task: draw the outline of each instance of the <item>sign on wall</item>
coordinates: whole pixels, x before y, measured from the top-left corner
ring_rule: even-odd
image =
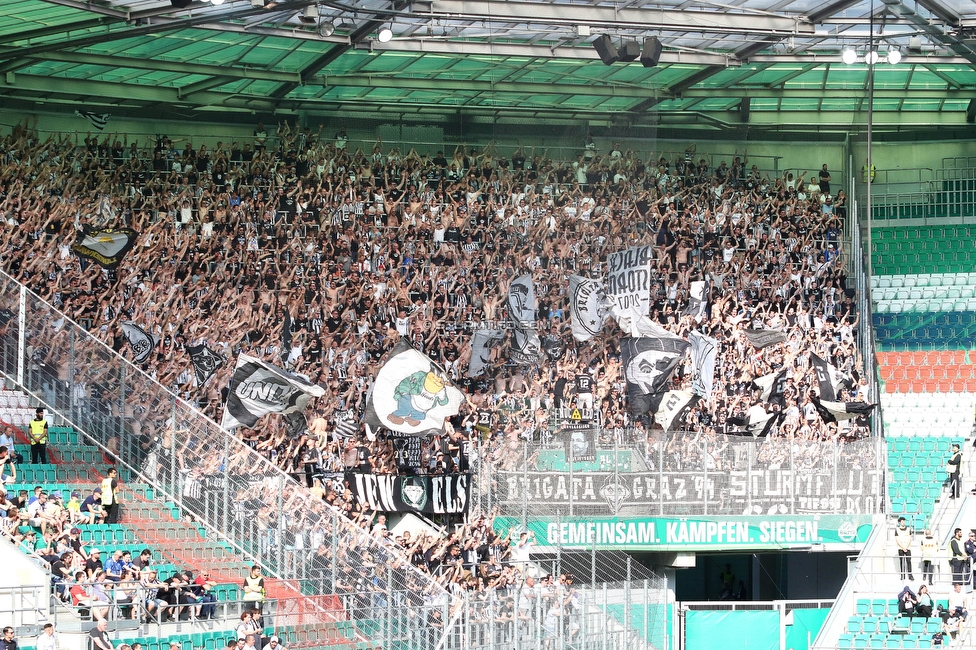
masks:
[[[735,549],[748,550],[767,550],[839,545],[849,546],[865,542],[872,529],[873,515],[814,515],[810,516],[741,517],[667,517],[645,518],[588,517],[529,519],[527,526],[535,535],[537,548],[583,549],[639,551],[711,551]],[[495,530],[503,534],[513,527],[521,527],[520,519],[512,517],[496,517]]]

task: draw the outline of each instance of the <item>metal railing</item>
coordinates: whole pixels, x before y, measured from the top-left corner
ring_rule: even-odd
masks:
[[[430,575],[414,567],[399,548],[383,543],[307,491],[270,462],[212,422],[6,274],[0,273],[0,301],[13,315],[0,329],[0,372],[116,460],[125,480],[151,483],[157,500],[170,501],[205,525],[215,538],[224,540],[239,553],[261,565],[268,575],[281,578],[285,587],[306,596],[279,600],[275,615],[288,625],[311,626],[333,624],[338,616],[352,622],[354,638],[372,640],[387,648],[400,643],[413,648],[495,647],[503,622],[481,618],[480,593],[455,589],[449,592]],[[631,624],[631,610],[646,602],[667,603],[666,586],[662,578],[637,595],[630,586],[580,588],[586,612],[585,622],[572,634],[543,632],[548,611],[539,614],[538,626],[522,647],[568,648],[581,639],[591,648],[614,649],[651,647],[640,642]],[[343,592],[372,594],[368,609],[360,601],[348,612],[349,597],[329,597]],[[306,544],[288,545],[285,531],[302,530]],[[411,625],[428,619],[436,609],[440,624]],[[595,593],[624,594],[601,602]],[[344,613],[336,614],[334,604],[342,602]],[[316,552],[323,552],[327,560],[316,562]]]
[[[299,594],[309,588],[293,570],[297,563],[287,560],[281,532],[298,525],[333,552],[356,550],[381,564],[402,567],[403,581],[422,598],[448,600],[447,591],[427,574],[412,567],[400,551],[379,541],[293,481],[278,468],[184,402],[6,274],[0,273],[0,302],[14,313],[0,331],[0,369],[8,378],[44,404],[116,460],[124,480],[150,482],[156,489],[156,499],[171,501],[207,526],[214,538],[224,540],[246,558],[261,565],[267,574],[287,580]],[[190,479],[206,479],[208,498],[185,488]],[[311,601],[306,603],[306,615],[331,618]],[[382,626],[386,630],[396,632],[394,626]],[[302,552],[310,559],[312,548]]]
[[[479,447],[472,465],[475,471],[475,500],[483,513],[498,510],[523,522],[539,517],[612,515],[622,517],[686,515],[810,514],[869,513],[883,512],[885,442],[879,436],[852,442],[812,441],[775,437],[755,439],[750,436],[712,435],[678,432],[663,435],[658,431],[646,439],[620,444],[615,439],[598,447],[593,462],[566,463],[561,440],[548,444],[506,440],[490,447]]]

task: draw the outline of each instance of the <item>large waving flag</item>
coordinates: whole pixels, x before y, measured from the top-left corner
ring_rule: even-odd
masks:
[[[863,402],[839,402],[819,399],[815,397],[811,397],[812,401],[816,409],[826,423],[833,423],[862,416],[869,416],[875,407],[875,405]]]
[[[842,389],[850,389],[854,384],[850,377],[840,371],[834,366],[823,359],[814,353],[810,353],[810,364],[814,369],[819,383],[821,400],[834,401],[840,396]]]
[[[761,396],[763,401],[766,402],[785,406],[785,394],[787,383],[787,369],[783,368],[778,372],[755,378],[753,382],[762,391]]]
[[[159,341],[158,337],[147,332],[145,329],[134,323],[126,321],[120,324],[124,335],[133,351],[134,359],[135,363],[143,363],[152,353]]]
[[[116,268],[124,256],[134,246],[138,232],[128,228],[114,229],[86,230],[70,248],[79,256],[90,259],[106,268]]]
[[[652,396],[666,391],[673,372],[690,346],[688,342],[660,327],[655,325],[656,335],[637,338],[631,337],[623,338],[621,342],[621,357],[628,388],[628,397],[632,413],[639,414],[653,412],[656,403],[660,402]]]
[[[761,329],[747,328],[745,331],[746,337],[753,346],[760,349],[776,344],[784,342],[788,339],[784,331],[776,329]]]
[[[608,256],[607,293],[613,314],[623,332],[632,336],[644,336],[643,328],[649,319],[651,275],[651,265],[653,258],[653,251],[650,245],[632,247],[620,252],[613,253]]]
[[[706,281],[696,281],[690,283],[689,300],[688,304],[681,315],[689,315],[693,317],[696,322],[701,323],[704,317],[708,296],[708,289]]]
[[[471,348],[472,350],[467,373],[469,377],[479,377],[491,363],[491,349],[501,343],[504,339],[504,334],[502,330],[496,329],[476,329],[471,338]]]
[[[569,279],[569,300],[572,334],[576,340],[584,342],[600,333],[609,315],[608,304],[604,281],[591,279],[576,275],[571,275]]]
[[[534,324],[536,313],[536,301],[533,282],[531,274],[525,274],[514,279],[509,286],[508,299],[508,308],[510,320],[524,327],[530,327]]]
[[[105,127],[111,116],[109,113],[98,113],[82,110],[76,110],[75,114],[88,120],[92,127],[101,132]]]
[[[291,420],[296,420],[304,417],[304,410],[312,397],[322,397],[325,393],[324,389],[260,359],[240,353],[236,369],[229,383],[229,393],[222,420],[221,427],[228,430],[241,426],[252,427],[262,416],[273,413],[279,413]]]
[[[224,364],[225,360],[223,356],[207,347],[205,342],[195,346],[189,345],[185,348],[189,354],[198,386],[204,386],[211,377],[217,372],[218,368]]]
[[[449,379],[444,371],[428,357],[411,346],[406,339],[401,338],[378,373],[368,400],[365,422],[374,429],[380,427],[408,435],[426,435],[443,431],[445,420],[456,414],[464,400],[464,395]]]
[[[710,399],[714,383],[715,367],[718,345],[717,340],[697,331],[692,331],[689,335],[693,371],[692,380],[692,392],[706,400]]]

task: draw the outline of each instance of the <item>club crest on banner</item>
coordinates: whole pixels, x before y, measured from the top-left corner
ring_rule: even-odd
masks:
[[[400,497],[403,503],[413,510],[423,511],[427,504],[428,498],[425,479],[415,477],[403,477],[401,481]]]

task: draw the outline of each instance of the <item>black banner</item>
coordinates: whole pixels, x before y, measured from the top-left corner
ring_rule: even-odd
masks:
[[[428,514],[463,514],[468,510],[471,494],[471,479],[469,474],[452,474],[437,476],[402,476],[353,473],[348,476],[350,487],[358,502],[378,511],[385,512],[420,512]]]

